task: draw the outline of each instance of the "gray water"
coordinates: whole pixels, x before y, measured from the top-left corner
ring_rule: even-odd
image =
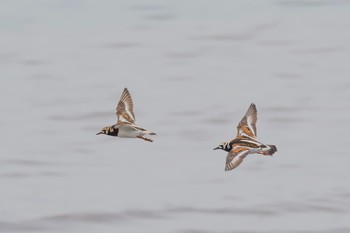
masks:
[[[350,1],[344,0],[187,1],[82,1],[29,1],[1,1],[0,14],[0,108],[1,146],[0,165],[0,232],[77,233],[108,232],[195,233],[350,233],[350,157],[348,152],[350,115]],[[211,150],[220,143],[235,137],[237,124],[252,101],[258,108],[258,139],[263,142],[277,145],[279,150],[274,157],[250,155],[236,170],[224,172],[225,152]],[[135,139],[125,139],[95,135],[102,127],[116,123],[114,110],[124,87],[128,87],[134,100],[136,119],[140,126],[158,133],[153,144]]]

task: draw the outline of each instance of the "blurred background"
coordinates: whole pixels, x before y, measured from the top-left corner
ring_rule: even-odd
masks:
[[[0,125],[1,129],[0,180],[0,232],[131,233],[147,232],[163,233],[350,233],[350,171],[349,167],[350,79],[350,0],[268,0],[262,1],[236,0],[122,1],[44,0],[10,1],[2,0],[0,10]],[[213,150],[219,143],[235,138],[237,125],[252,102],[256,103],[258,110],[258,138],[261,142],[278,145],[278,152],[272,157],[250,154],[239,167],[230,172],[224,172],[226,152]],[[95,135],[102,127],[116,123],[115,108],[124,87],[128,87],[134,101],[136,120],[140,126],[157,133],[152,144],[136,139],[126,139]]]

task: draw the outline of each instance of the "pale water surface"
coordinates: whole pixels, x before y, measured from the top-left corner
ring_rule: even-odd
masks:
[[[350,1],[345,0],[185,1],[82,1],[54,1],[28,0],[24,1],[1,1],[0,16],[0,93],[1,125],[0,186],[0,232],[129,233],[149,232],[159,233],[350,233],[350,157],[348,153],[350,116]],[[273,158],[257,155],[250,155],[241,166],[231,172],[224,172],[225,152],[211,150],[221,142],[233,138],[236,133],[236,126],[251,102],[256,102],[259,111],[258,138],[265,143],[276,144],[279,150]],[[114,109],[124,87],[128,87],[134,99],[136,117],[139,125],[157,133],[154,143],[95,135],[102,127],[115,122]]]

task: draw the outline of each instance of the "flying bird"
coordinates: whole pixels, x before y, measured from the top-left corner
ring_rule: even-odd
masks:
[[[240,165],[245,157],[249,154],[261,154],[267,156],[272,156],[277,150],[276,146],[272,145],[264,144],[256,140],[257,134],[256,124],[257,120],[257,113],[256,104],[252,103],[244,116],[237,126],[237,133],[236,138],[228,142],[224,142],[213,150],[220,149],[228,152],[226,159],[225,172],[233,169]]]
[[[138,138],[142,139],[146,141],[152,142],[153,140],[142,136],[147,135],[156,135],[155,133],[142,128],[136,125],[135,121],[135,117],[133,109],[133,102],[130,94],[127,88],[125,88],[118,103],[116,110],[116,114],[118,119],[116,124],[109,126],[104,127],[101,131],[95,135],[104,134],[111,136],[114,136],[128,138]]]

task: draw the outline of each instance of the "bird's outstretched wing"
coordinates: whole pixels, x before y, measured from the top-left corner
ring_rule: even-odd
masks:
[[[253,102],[248,109],[245,115],[240,122],[237,127],[237,138],[243,138],[245,137],[256,138],[257,134],[256,126],[257,118],[257,111],[256,106]]]
[[[135,118],[133,110],[133,102],[130,94],[127,88],[124,88],[124,90],[122,94],[116,109],[116,114],[118,118],[118,122],[116,123],[124,122],[134,124],[135,122]]]
[[[227,154],[226,160],[225,171],[228,171],[233,169],[240,165],[245,157],[249,154],[249,149],[241,147],[238,147],[233,149]]]

